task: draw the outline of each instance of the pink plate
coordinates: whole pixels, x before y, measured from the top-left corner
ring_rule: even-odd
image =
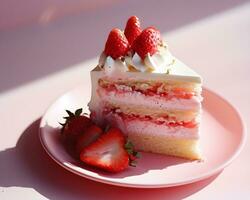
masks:
[[[204,158],[203,162],[192,161],[160,155],[148,153],[143,153],[136,168],[131,167],[123,172],[115,174],[106,173],[86,166],[82,164],[69,155],[62,144],[59,132],[59,126],[58,122],[63,121],[62,118],[65,114],[65,109],[74,110],[83,106],[85,112],[88,112],[87,104],[90,97],[90,90],[83,87],[78,87],[59,98],[47,111],[41,120],[40,129],[40,139],[44,148],[53,160],[63,167],[72,172],[89,179],[109,184],[128,187],[147,188],[155,188],[175,186],[190,183],[204,179],[220,171],[230,163],[239,153],[245,140],[245,136],[243,123],[237,111],[225,100],[214,93],[206,89],[203,92],[204,99],[203,104],[203,112],[201,130],[201,146]]]

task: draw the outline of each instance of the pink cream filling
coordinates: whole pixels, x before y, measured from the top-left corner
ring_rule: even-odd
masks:
[[[197,125],[197,123],[193,121],[187,121],[189,122],[183,121],[176,121],[174,118],[174,117],[165,116],[160,118],[156,118],[149,115],[144,115],[144,116],[136,114],[126,114],[122,112],[117,112],[117,110],[115,107],[114,109],[106,107],[104,109],[102,114],[105,116],[111,114],[115,114],[119,116],[123,121],[127,122],[136,120],[138,121],[142,121],[146,122],[148,121],[155,124],[165,126],[172,127],[176,127],[181,126],[187,128],[195,128]]]
[[[138,119],[130,120],[124,120],[121,116],[116,113],[110,113],[106,115],[105,114],[104,120],[105,118],[105,122],[117,127],[122,130],[123,133],[126,134],[140,133],[152,135],[161,135],[174,138],[189,139],[198,139],[199,137],[199,126],[196,126],[192,128],[187,128],[183,126],[170,126],[160,125],[151,121],[146,121]]]
[[[190,99],[186,99],[174,98],[168,100],[163,97],[157,96],[146,96],[143,94],[139,92],[133,91],[135,92],[123,91],[118,92],[114,91],[110,91],[99,87],[97,90],[97,92],[100,97],[103,101],[112,102],[116,104],[132,105],[139,106],[143,106],[151,108],[157,108],[173,110],[199,110],[201,106],[201,98],[196,96],[194,96]]]
[[[161,87],[161,84],[157,84],[154,86],[147,89],[139,89],[134,86],[119,85],[113,84],[109,84],[105,85],[99,86],[109,92],[114,91],[118,93],[131,92],[137,92],[142,94],[146,96],[156,96],[161,97],[167,100],[169,100],[173,98],[190,99],[194,96],[196,96],[195,92],[188,92],[181,88],[177,88],[173,89],[170,91],[163,91],[159,92],[159,87]]]

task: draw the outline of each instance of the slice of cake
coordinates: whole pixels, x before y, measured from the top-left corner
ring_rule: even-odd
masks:
[[[131,140],[137,150],[163,154],[191,159],[201,159],[201,155],[199,149],[199,131],[201,108],[201,85],[202,81],[200,76],[172,55],[169,51],[167,45],[163,42],[159,32],[156,28],[150,27],[141,31],[140,24],[138,18],[134,16],[128,20],[124,33],[118,29],[113,29],[110,33],[105,46],[105,50],[100,57],[99,64],[96,68],[91,71],[92,89],[92,94],[89,106],[91,117],[97,124],[105,126],[107,124],[117,127]]]

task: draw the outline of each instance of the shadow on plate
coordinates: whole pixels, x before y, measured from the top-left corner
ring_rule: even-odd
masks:
[[[119,187],[100,183],[85,179],[66,170],[54,162],[46,153],[41,146],[38,135],[40,119],[38,119],[31,124],[22,134],[15,147],[4,150],[0,152],[0,186],[4,188],[14,186],[23,188],[32,188],[42,195],[49,199],[60,199],[64,200],[69,199],[82,199],[85,197],[89,199],[118,199],[122,200],[129,199],[139,199],[143,196],[143,200],[152,199],[156,200],[159,199],[182,199],[195,193],[201,190],[208,185],[213,182],[220,173],[202,181],[182,186],[168,188],[154,189],[143,189]],[[5,189],[1,190],[4,192]]]
[[[62,159],[63,159],[63,163],[67,163],[67,165],[75,166],[80,167],[104,177],[110,178],[120,178],[136,176],[143,174],[149,171],[165,169],[172,166],[184,163],[190,162],[192,162],[185,159],[178,158],[169,156],[167,156],[156,154],[141,152],[141,157],[142,158],[138,159],[138,163],[136,167],[136,171],[134,167],[130,167],[127,169],[121,172],[117,173],[110,173],[91,166],[89,166],[83,163],[78,159],[78,155],[75,154],[73,146],[68,146],[64,144],[63,140],[61,140],[60,134],[60,130],[61,129],[52,127],[46,124],[42,129],[45,129],[46,133],[51,134],[51,136],[49,139],[56,141],[55,144],[57,147],[65,151],[58,151],[56,152],[61,153],[56,155]]]

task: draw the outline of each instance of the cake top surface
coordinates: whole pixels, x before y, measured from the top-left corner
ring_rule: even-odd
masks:
[[[133,16],[128,19],[124,32],[117,28],[112,29],[106,42],[104,50],[100,56],[98,67],[92,71],[101,71],[108,76],[117,77],[131,77],[144,78],[175,79],[200,83],[201,83],[201,76],[177,59],[171,54],[167,45],[162,39],[159,31],[154,27],[149,27],[142,30],[139,19],[135,16]]]
[[[114,79],[125,78],[123,77],[130,78],[135,78],[145,80],[151,79],[154,80],[172,80],[183,81],[199,83],[203,82],[201,76],[182,62],[175,58],[175,62],[171,69],[170,67],[170,72],[168,73],[145,72],[143,73],[139,71],[129,71],[123,72],[117,71],[112,73],[108,73],[99,66],[95,67],[92,71],[93,72],[102,72],[104,76],[105,75],[110,76]]]

